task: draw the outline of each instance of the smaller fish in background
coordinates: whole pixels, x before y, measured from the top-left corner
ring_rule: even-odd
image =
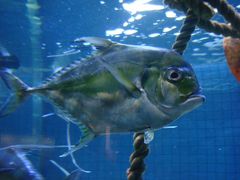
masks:
[[[4,71],[11,72],[12,69],[18,69],[20,67],[20,63],[18,58],[14,55],[10,54],[6,48],[1,44],[0,45],[0,71]],[[7,95],[3,92],[6,92],[2,89],[4,89],[4,86],[3,88],[0,81],[0,84],[1,94],[0,101],[2,101],[2,98],[6,98]],[[5,78],[1,78],[0,79],[2,79],[2,80],[6,85],[8,89],[9,87],[9,83],[8,85]]]
[[[223,46],[225,53],[226,59],[229,67],[232,73],[239,82],[240,80],[240,39],[236,38],[226,37],[223,41]]]
[[[0,44],[0,69],[4,68],[5,70],[5,68],[10,69],[18,69],[20,65],[19,59],[14,55],[10,54],[5,47]]]
[[[0,149],[0,179],[3,180],[43,180],[43,178],[34,168],[31,162],[26,158],[26,154],[20,150],[13,148],[4,148]]]

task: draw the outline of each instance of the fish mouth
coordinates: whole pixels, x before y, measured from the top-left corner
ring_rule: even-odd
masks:
[[[180,104],[182,105],[191,103],[189,104],[192,104],[194,106],[198,106],[205,102],[206,99],[204,95],[201,95],[203,94],[199,91],[197,92],[196,92],[190,95],[187,99],[187,100],[182,103]]]
[[[204,95],[202,95],[201,91],[197,91],[199,92],[196,92],[192,94],[188,97],[188,100],[199,100],[203,102],[205,102],[206,98]]]
[[[198,99],[203,101],[204,103],[206,99],[204,95],[200,94],[193,94],[195,95],[191,95],[189,98],[189,99],[194,100],[198,100]]]
[[[204,95],[202,95],[201,91],[196,91],[198,92],[195,92],[188,96],[186,100],[176,106],[167,105],[162,103],[159,106],[159,108],[167,114],[172,110],[174,110],[174,109],[178,111],[178,110],[182,109],[186,109],[186,111],[191,111],[189,110],[194,109],[198,107],[204,103],[206,99]]]

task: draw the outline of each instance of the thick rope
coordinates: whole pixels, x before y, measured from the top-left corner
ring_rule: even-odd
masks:
[[[232,6],[228,4],[226,0],[204,0],[205,2],[198,0],[165,0],[164,2],[171,8],[173,8],[182,11],[186,13],[186,8],[191,8],[194,14],[200,19],[198,24],[198,27],[210,32],[217,34],[220,34],[224,36],[230,36],[236,38],[236,37],[240,38],[240,16],[238,12]],[[231,23],[231,26],[223,23],[221,23],[214,21],[210,21],[209,18],[212,15],[212,6],[217,9],[220,14],[223,15],[226,20]],[[211,7],[206,5],[206,3],[210,3]],[[196,5],[199,4],[199,6]]]
[[[239,32],[234,29],[229,25],[223,23],[219,23],[215,21],[201,20],[200,20],[198,24],[198,27],[203,29],[207,31],[207,32],[211,32],[216,34],[226,36],[224,37],[229,36],[230,36],[234,38],[240,38],[240,32]]]
[[[191,36],[195,29],[197,22],[198,24],[198,19],[196,15],[194,14],[192,10],[188,10],[187,15],[187,16],[182,27],[180,31],[180,33],[177,37],[174,44],[173,45],[172,49],[174,50],[181,55],[182,55],[187,46],[188,43],[191,38]]]
[[[133,138],[134,140],[133,147],[134,145],[134,152],[131,154],[130,159],[130,166],[128,170],[127,171],[127,179],[130,180],[142,180],[142,175],[145,170],[144,158],[148,155],[149,151],[148,145],[144,143],[144,133],[135,133]]]
[[[228,4],[226,0],[203,0],[205,1],[209,3],[209,4],[215,8],[217,8],[218,12],[229,22],[230,22],[232,27],[238,31],[240,32],[240,15],[234,8],[234,7],[229,4]]]
[[[211,7],[206,3],[201,0],[164,0],[164,3],[168,5],[170,8],[180,10],[178,11],[182,11],[186,13],[187,13],[188,9],[190,9],[194,10],[195,15],[200,18],[203,19],[208,19],[212,18],[215,13],[212,7]]]

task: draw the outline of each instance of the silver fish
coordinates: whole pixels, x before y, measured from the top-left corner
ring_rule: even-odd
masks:
[[[129,45],[113,42],[105,39],[93,37],[84,37],[76,40],[76,42],[87,42],[96,47],[99,51],[93,55],[59,71],[49,78],[47,82],[37,87],[29,87],[18,78],[10,73],[2,71],[0,74],[7,82],[8,86],[15,91],[7,104],[6,102],[0,111],[0,116],[4,116],[10,114],[29,94],[37,94],[45,97],[56,109],[56,114],[64,119],[77,125],[81,130],[83,135],[78,144],[71,150],[72,152],[82,147],[98,135],[105,134],[106,130],[110,133],[139,132],[145,132],[145,143],[149,143],[153,139],[154,131],[167,125],[184,114],[198,107],[203,103],[205,98],[201,95],[199,85],[196,77],[191,65],[184,61],[182,57],[173,51],[156,47]]]

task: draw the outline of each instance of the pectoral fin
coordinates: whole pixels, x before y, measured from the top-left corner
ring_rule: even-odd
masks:
[[[138,97],[141,95],[141,90],[132,82],[128,79],[128,77],[116,68],[115,67],[110,65],[106,60],[103,59],[105,58],[99,58],[99,60],[102,64],[114,77],[120,84],[124,86],[124,87],[132,96],[137,98]]]
[[[99,57],[99,60],[106,69],[113,75],[115,79],[127,89],[127,91],[135,97],[139,97],[141,94],[141,92],[139,88],[132,82],[120,71],[116,68],[114,67],[106,61],[101,57]],[[89,43],[97,48],[98,50],[103,51],[111,48],[112,47],[124,47],[125,45],[114,42],[111,41],[103,38],[95,37],[83,37],[75,40],[75,42],[85,42]]]

